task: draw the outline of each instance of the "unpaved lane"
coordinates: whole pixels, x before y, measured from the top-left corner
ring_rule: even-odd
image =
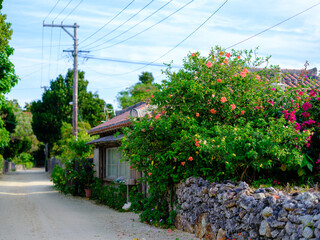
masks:
[[[195,239],[194,236],[180,231],[175,230],[170,233],[165,229],[159,229],[139,222],[138,215],[133,213],[119,213],[105,206],[97,205],[93,202],[82,198],[67,196],[59,193],[52,188],[52,184],[43,169],[33,169],[33,170],[17,172],[2,176],[0,176],[0,240],[36,240],[40,239],[51,240],[60,240],[64,239],[73,240],[88,240],[92,239],[117,240],[132,240],[135,238],[142,239],[163,240],[170,239],[188,240]]]

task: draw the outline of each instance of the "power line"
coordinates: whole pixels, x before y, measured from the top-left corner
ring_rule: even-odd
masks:
[[[104,38],[108,36],[112,33],[114,32],[128,22],[133,18],[136,16],[146,8],[153,2],[156,0],[152,0],[148,3],[144,6],[144,7],[134,14],[124,22],[114,29],[101,37],[95,41],[84,46],[83,47],[83,48],[87,47]]]
[[[81,0],[69,13],[62,21],[64,22],[79,6],[84,0]]]
[[[132,4],[135,0],[133,0],[124,8],[110,20],[105,24],[101,27],[95,32],[86,38],[80,43],[82,43],[88,40],[89,39],[104,28],[105,27],[117,17]]]
[[[134,35],[123,40],[108,46],[98,49],[93,49],[100,46],[104,44],[105,43],[96,46],[93,48],[89,48],[89,50],[94,51],[96,51],[112,47],[116,45],[120,44],[133,38],[145,32],[155,26],[159,24],[170,17],[177,13],[187,6],[193,2],[195,1],[193,0],[191,0],[186,4],[181,7],[166,17],[162,19],[156,23],[145,29],[135,34]]]
[[[155,61],[151,63],[135,61],[126,60],[122,59],[108,58],[101,58],[93,56],[78,56],[88,59],[92,59],[105,61],[118,62],[132,64],[143,65],[147,65],[159,67],[164,67],[164,64],[156,63],[155,62]],[[183,66],[173,65],[170,67],[175,68],[183,68]]]
[[[46,20],[55,8],[60,1],[61,0],[57,0],[57,2],[56,3],[50,11],[48,15],[45,17],[44,22]]]
[[[320,4],[320,2],[316,4],[296,14],[276,24],[257,33],[245,39],[230,46],[225,49],[229,49],[232,48],[238,45],[255,37],[261,34],[270,30],[275,27],[280,25],[292,19],[293,18],[298,16],[305,12],[306,12],[311,9],[315,7]]]
[[[62,13],[70,4],[73,0],[70,0],[68,3],[60,12],[53,20],[54,22]]]
[[[116,76],[124,75],[127,74],[135,72],[142,69],[147,66],[151,66],[157,61],[162,58],[166,55],[172,51],[180,45],[190,37],[196,32],[206,23],[228,2],[228,0],[225,0],[224,3],[219,6],[208,18],[193,31],[186,37],[172,48],[164,54],[155,60],[151,62],[147,63],[143,66],[139,68],[132,71],[120,74],[116,74]]]
[[[119,34],[112,38],[104,42],[105,43],[107,43],[119,37],[128,32],[139,25],[144,22],[149,18],[158,12],[173,1],[174,0],[170,0],[155,11],[139,22],[128,29]],[[100,46],[98,45],[99,46],[94,46],[96,47]]]

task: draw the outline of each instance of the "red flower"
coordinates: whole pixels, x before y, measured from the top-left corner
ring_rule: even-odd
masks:
[[[230,105],[232,110],[234,110],[236,108],[235,104],[232,104]]]
[[[196,113],[196,117],[199,117],[199,113]]]
[[[242,77],[246,77],[246,71],[245,73],[244,71],[240,73],[241,78]]]
[[[192,53],[191,57],[193,57],[197,55],[197,53],[195,52],[193,53]]]
[[[206,63],[206,65],[209,69],[210,68],[214,65],[209,61]]]
[[[150,172],[147,174],[150,176],[153,174]]]
[[[241,112],[241,115],[244,115],[245,111],[243,109]]]
[[[231,55],[230,53],[227,53],[226,56],[227,57],[229,58]]]
[[[218,83],[221,83],[222,81],[219,77],[217,80]]]
[[[225,65],[228,63],[228,59],[226,59],[222,62],[226,64]]]
[[[160,119],[160,114],[157,114],[155,117],[156,120]]]
[[[171,93],[170,95],[169,93],[169,97],[172,97]]]
[[[240,59],[240,56],[237,56],[238,59]]]
[[[185,164],[185,162],[181,162],[181,165],[184,166]]]
[[[226,97],[221,97],[221,100],[219,100],[223,103],[225,103],[227,101]]]
[[[215,109],[211,109],[210,111],[213,115],[214,113],[215,115],[216,111]]]
[[[193,157],[190,156],[188,159],[189,161],[193,161]]]

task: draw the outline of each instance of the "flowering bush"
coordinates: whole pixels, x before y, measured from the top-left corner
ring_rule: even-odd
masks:
[[[150,187],[149,195],[161,198],[174,184],[191,176],[199,176],[216,180],[228,179],[252,181],[258,174],[277,174],[281,177],[297,178],[312,169],[313,165],[303,152],[310,141],[311,130],[309,126],[315,124],[310,117],[300,124],[302,115],[296,116],[301,110],[312,115],[309,110],[315,106],[313,103],[318,93],[309,91],[304,105],[300,103],[299,111],[295,105],[298,100],[294,94],[296,90],[284,91],[277,84],[280,79],[279,69],[275,67],[267,68],[256,68],[269,59],[252,58],[253,51],[233,51],[227,54],[221,48],[215,48],[206,58],[197,53],[190,54],[184,61],[184,69],[172,73],[170,66],[165,72],[167,76],[151,100],[151,104],[158,106],[153,116],[146,116],[135,121],[132,128],[126,128],[122,144],[125,159],[130,161],[132,167],[144,172],[146,180]],[[282,171],[291,171],[288,175],[281,174]]]

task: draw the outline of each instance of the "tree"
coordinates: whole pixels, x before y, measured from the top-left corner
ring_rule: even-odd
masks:
[[[157,86],[153,83],[154,79],[152,73],[148,72],[142,72],[142,73],[139,77],[139,82],[123,91],[119,92],[117,99],[123,109],[135,104],[141,101],[144,101],[150,98],[155,90],[157,89]]]
[[[11,38],[12,33],[11,24],[6,22],[6,15],[0,12],[0,109],[2,104],[3,105],[5,100],[3,94],[8,93],[13,86],[18,82],[18,78],[15,73],[14,66],[10,60],[9,61],[9,56],[13,54],[13,49],[9,45],[9,41]],[[8,144],[9,140],[9,134],[3,126],[2,120],[0,118],[0,148],[2,148]],[[2,8],[2,0],[0,2],[0,11]]]
[[[50,147],[61,138],[61,129],[63,122],[72,123],[72,107],[71,103],[73,99],[72,89],[73,79],[73,71],[68,69],[66,76],[59,75],[55,80],[51,81],[50,88],[43,93],[42,100],[35,101],[31,103],[31,111],[33,118],[32,127],[38,139],[45,143],[49,143]],[[104,111],[105,101],[99,98],[98,94],[87,91],[88,82],[85,78],[85,73],[80,70],[78,74],[79,78],[78,97],[79,122],[88,122],[90,126],[95,126],[105,119]]]
[[[0,110],[0,114],[4,122],[4,126],[10,134],[10,141],[8,145],[0,151],[0,152],[4,157],[6,159],[13,159],[17,163],[24,163],[24,161],[32,159],[31,154],[38,149],[39,142],[36,137],[33,133],[31,125],[32,118],[31,113],[23,112],[20,107],[16,100],[11,101],[6,101],[6,105],[5,103]]]

